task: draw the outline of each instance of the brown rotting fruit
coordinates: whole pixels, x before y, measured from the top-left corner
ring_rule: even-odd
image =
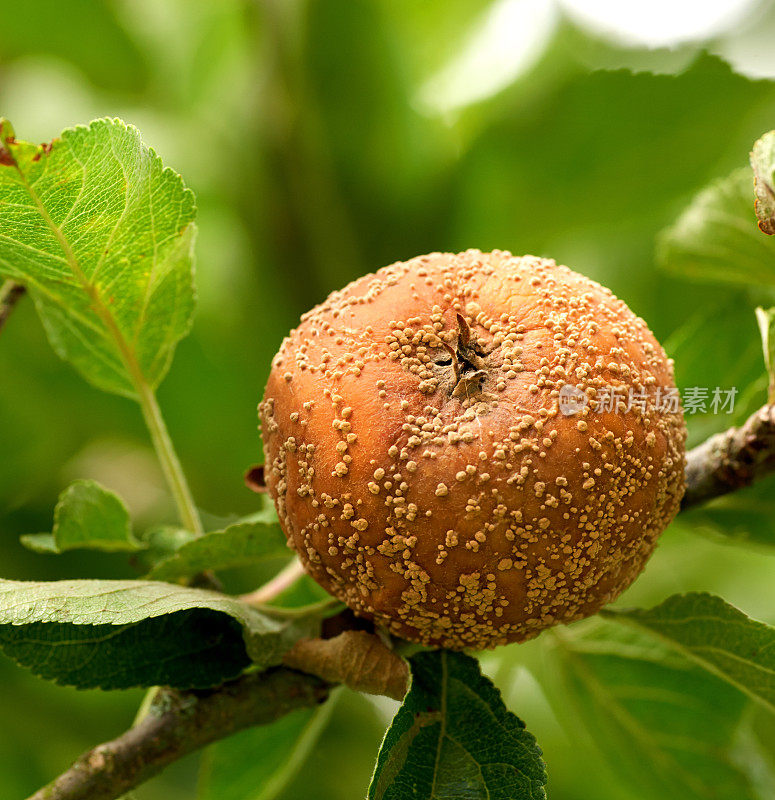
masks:
[[[394,264],[355,281],[303,316],[276,356],[260,410],[266,460],[266,480],[283,528],[310,575],[354,610],[408,640],[456,649],[489,647],[530,638],[548,626],[588,616],[619,595],[639,573],[678,508],[684,489],[684,424],[681,408],[658,407],[659,395],[674,389],[672,364],[645,324],[606,288],[550,260],[471,250],[458,254],[433,254]],[[587,402],[574,414],[561,413],[559,399],[563,386],[582,392]],[[608,411],[600,404],[607,390],[622,400]]]

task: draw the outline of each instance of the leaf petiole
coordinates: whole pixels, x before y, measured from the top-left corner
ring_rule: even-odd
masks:
[[[140,406],[156,452],[174,499],[183,525],[198,536],[203,535],[203,526],[187,481],[164,420],[154,392],[144,381],[137,386]]]
[[[304,574],[304,570],[298,558],[294,558],[290,563],[279,572],[276,576],[253,592],[239,597],[242,602],[253,607],[260,607],[275,598],[291,586]]]

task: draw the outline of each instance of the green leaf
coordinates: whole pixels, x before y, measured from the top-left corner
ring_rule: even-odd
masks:
[[[193,271],[195,198],[175,172],[163,166],[160,158],[142,142],[138,129],[114,119],[104,119],[67,130],[49,145],[36,145],[16,140],[8,121],[0,121],[0,274],[27,285],[52,344],[60,356],[71,362],[91,383],[104,390],[135,398],[146,388],[156,388],[167,371],[177,342],[189,331],[194,304]]]
[[[208,748],[204,756],[199,779],[197,800],[274,800],[293,778],[308,756],[327,724],[336,701],[335,696],[316,709],[297,710],[266,726],[255,727],[241,732]]]
[[[692,508],[681,515],[684,524],[688,527],[719,541],[730,541],[744,546],[769,547],[775,546],[775,532],[772,525],[772,520],[775,516],[775,503],[772,496],[772,491],[765,481],[715,499],[703,505]]]
[[[758,797],[763,798],[775,797],[775,715],[757,704],[753,704],[739,732],[739,741],[738,752],[740,760],[747,774],[751,775],[758,787]]]
[[[61,493],[54,514],[53,534],[32,534],[21,537],[22,543],[34,551],[48,553],[59,553],[76,549],[90,549],[108,552],[141,550],[144,545],[133,536],[128,511],[119,497],[93,480],[77,480]]]
[[[570,736],[578,740],[581,725],[626,788],[636,787],[638,800],[757,800],[752,779],[737,764],[736,742],[738,728],[751,704],[746,697],[728,684],[644,635],[596,619],[590,624],[572,628],[572,632],[555,634],[556,657],[540,676],[549,691],[550,700]]]
[[[708,670],[775,711],[775,628],[752,619],[719,597],[705,593],[690,593],[681,595],[674,595],[652,609],[636,609],[621,611],[603,610],[603,616],[632,624],[649,633],[658,635],[662,640]]]
[[[766,309],[758,306],[755,311],[761,334],[765,362],[768,372],[772,373],[775,363],[775,307]]]
[[[261,669],[277,663],[298,638],[317,635],[317,618],[276,619],[219,593],[149,581],[84,580],[45,582],[0,581],[0,646],[10,657],[40,676],[80,688],[112,689],[163,684],[183,688],[214,686],[241,673],[252,661]]]
[[[144,549],[137,559],[138,567],[146,572],[151,570],[156,564],[173,556],[177,550],[185,544],[197,538],[196,534],[185,529],[173,526],[158,526],[146,530],[142,535],[142,542]]]
[[[31,551],[42,554],[57,554],[61,552],[57,545],[53,535],[50,533],[23,534],[20,538],[21,544]]]
[[[775,797],[775,716],[767,710],[757,705],[752,707],[740,731],[740,744],[739,751],[741,759],[750,775],[754,776],[759,787],[759,798]]]
[[[478,662],[469,656],[444,650],[418,653],[410,658],[412,677],[411,688],[385,736],[368,793],[369,800],[402,800],[409,797],[419,800],[439,798],[469,800],[537,800],[545,797],[546,772],[540,749],[522,721],[506,709],[498,691],[480,671]]]
[[[194,575],[208,569],[213,570],[290,558],[286,537],[278,525],[264,522],[242,522],[228,526],[225,530],[211,532],[185,543],[170,557],[160,562],[149,572],[148,577],[156,580],[173,581]]]
[[[761,335],[764,358],[766,367],[769,377],[769,403],[775,403],[775,307],[765,309],[761,307],[757,307],[755,311]]]
[[[750,159],[754,173],[756,202],[755,208],[759,223],[760,230],[769,236],[775,234],[775,131],[770,131],[759,139],[754,145]]]
[[[756,218],[753,211],[751,173],[749,169],[742,169],[712,184],[697,195],[675,224],[661,234],[658,245],[658,258],[663,268],[691,278],[742,284],[775,284],[775,239],[763,238],[756,227]]]

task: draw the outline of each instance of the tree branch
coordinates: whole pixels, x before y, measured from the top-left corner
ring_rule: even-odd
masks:
[[[316,706],[328,697],[329,685],[315,677],[282,667],[259,674],[252,674],[213,690],[194,692],[179,692],[168,689],[161,690],[149,713],[139,724],[112,741],[100,745],[85,753],[63,774],[31,796],[28,800],[114,800],[155,775],[172,762],[211,743],[248,727],[270,723],[295,709]]]
[[[9,279],[4,282],[0,287],[0,330],[1,332],[10,315],[18,302],[27,291],[23,285]]]
[[[687,487],[681,506],[683,510],[749,485],[775,471],[775,405],[765,405],[747,419],[740,428],[733,428],[710,438],[687,453],[686,479]]]

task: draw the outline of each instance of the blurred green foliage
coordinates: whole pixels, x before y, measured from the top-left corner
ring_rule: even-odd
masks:
[[[772,288],[718,284],[656,269],[655,239],[705,183],[745,165],[752,142],[775,125],[775,81],[748,79],[695,46],[671,52],[625,49],[559,20],[539,59],[492,96],[442,112],[423,102],[430,80],[459,56],[489,5],[471,0],[138,0],[0,3],[0,113],[13,121],[20,138],[45,141],[67,126],[111,114],[133,123],[198,194],[198,274],[199,308],[193,333],[182,344],[159,398],[196,496],[213,528],[257,509],[257,500],[241,483],[244,469],[262,459],[255,412],[273,353],[301,313],[344,283],[389,262],[433,250],[500,248],[554,257],[610,287],[647,321],[675,359],[679,386],[739,387],[735,415],[689,417],[692,442],[738,421],[765,399],[766,383],[753,307],[773,304]],[[72,478],[94,478],[127,499],[136,531],[175,518],[135,404],[95,391],[52,353],[29,301],[21,304],[0,339],[0,559],[5,578],[126,577],[137,575],[124,556],[73,553],[51,558],[27,552],[19,543],[20,535],[48,529],[58,493]],[[654,604],[670,593],[692,589],[717,592],[755,617],[775,623],[775,555],[769,486],[736,496],[737,506],[685,517],[668,531],[644,574],[620,602]],[[0,787],[8,798],[26,796],[94,742],[114,736],[130,722],[141,693],[76,692],[39,681],[2,658],[0,665]],[[485,656],[484,665],[546,751],[552,800],[644,800],[641,792],[616,776],[599,750],[568,734],[525,666],[541,671],[542,639]],[[281,798],[328,800],[362,796],[394,704],[347,694],[338,702],[321,740]],[[183,800],[194,793],[197,758],[190,758],[137,792],[137,800]],[[734,548],[717,533],[731,528],[759,549]],[[230,576],[239,589],[257,584],[259,571]]]

